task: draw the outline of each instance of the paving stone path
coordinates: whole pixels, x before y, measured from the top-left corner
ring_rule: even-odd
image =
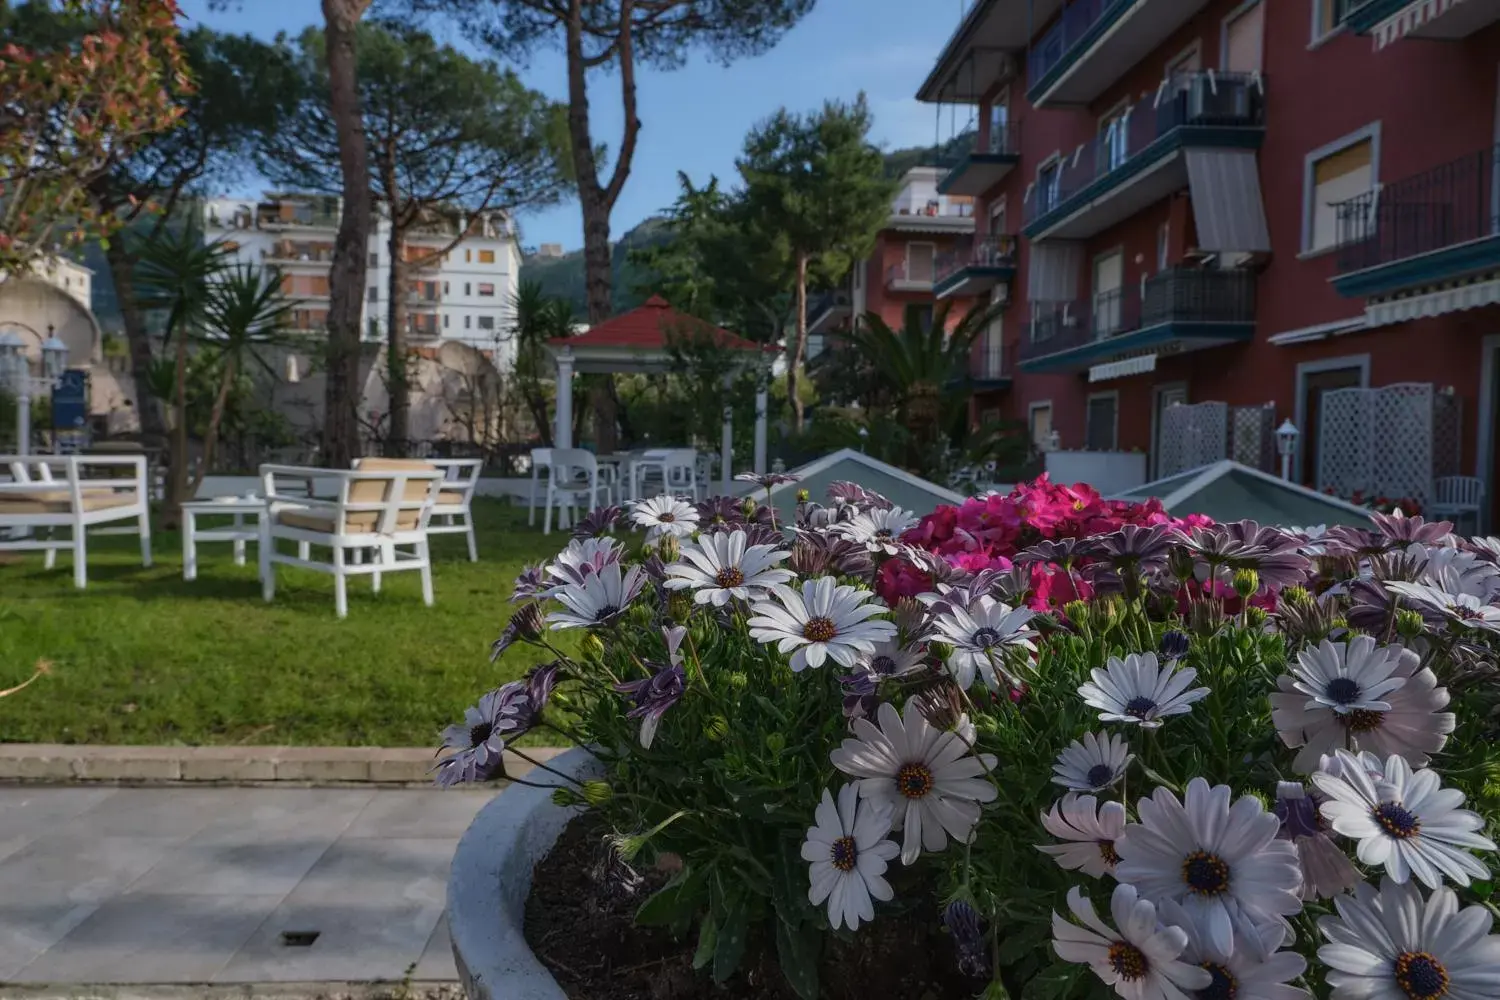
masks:
[[[242,984],[457,980],[443,914],[449,865],[460,835],[494,791],[346,788],[147,788],[0,786],[0,998],[8,986],[109,983]]]

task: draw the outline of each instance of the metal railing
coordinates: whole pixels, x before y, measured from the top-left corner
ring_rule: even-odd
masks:
[[[312,247],[288,243],[278,243],[268,251],[263,251],[264,258],[272,262],[329,262],[333,260],[334,252],[332,247]]]
[[[1032,45],[1028,57],[1028,87],[1035,87],[1038,82],[1069,56],[1092,27],[1106,15],[1120,9],[1127,8],[1141,0],[1075,0],[1065,6],[1058,21]]]
[[[940,254],[936,258],[934,273],[934,283],[942,283],[961,270],[969,268],[1014,268],[1016,263],[1017,237],[1006,234],[986,234],[960,243],[957,249]]]
[[[1340,274],[1375,267],[1486,237],[1500,235],[1500,145],[1483,149],[1417,174],[1409,176],[1336,204],[1338,245],[1337,267]]]
[[[1255,273],[1246,270],[1174,268],[1147,279],[1144,283],[1094,295],[1090,300],[1033,303],[1031,324],[1019,347],[1021,360],[1039,358],[1125,334],[1169,323],[1253,323],[1255,318]]]
[[[915,262],[910,260],[898,262],[887,268],[886,285],[888,289],[898,285],[931,287],[934,281],[934,264],[932,260],[923,261],[919,259]]]
[[[1027,190],[1024,203],[1026,225],[1032,224],[1095,182],[1124,167],[1158,141],[1179,127],[1194,126],[1259,128],[1264,126],[1263,78],[1258,74],[1203,72],[1174,74],[1162,82],[1156,93],[1129,107],[1096,137],[1039,174],[1038,180]]]
[[[1008,378],[1010,374],[1005,364],[1006,360],[1002,343],[985,338],[980,341],[970,363],[970,373],[972,378],[981,381],[994,381]]]
[[[949,166],[954,166],[965,157],[976,153],[1002,155],[1019,155],[1020,147],[1020,135],[1019,122],[992,123],[982,143],[978,132],[970,133],[957,148]]]

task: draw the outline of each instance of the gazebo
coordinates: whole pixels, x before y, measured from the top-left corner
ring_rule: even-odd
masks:
[[[754,342],[692,316],[677,312],[662,296],[654,295],[639,307],[605,321],[577,336],[551,339],[548,348],[556,362],[557,376],[555,447],[572,448],[572,375],[579,374],[644,373],[669,371],[672,364],[672,338],[710,335],[720,348],[741,353],[744,367],[767,366],[776,348]],[[763,383],[756,394],[753,463],[756,472],[765,472],[767,443],[766,427],[767,391]],[[733,430],[731,409],[724,408],[721,447],[722,478],[726,492],[730,489],[733,473]]]

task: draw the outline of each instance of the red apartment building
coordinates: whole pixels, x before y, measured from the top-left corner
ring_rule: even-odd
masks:
[[[1462,473],[1485,482],[1484,516],[1499,512],[1495,470],[1500,397],[1500,0],[977,0],[945,48],[917,97],[930,103],[969,105],[979,131],[973,151],[937,181],[939,193],[972,195],[978,232],[965,259],[939,275],[934,295],[973,295],[1008,285],[1008,304],[997,339],[1011,378],[998,398],[1006,415],[1031,421],[1035,441],[1061,449],[1146,453],[1146,476],[1179,471],[1181,404],[1219,403],[1218,456],[1274,464],[1269,430],[1289,419],[1300,432],[1292,466],[1299,482],[1341,493],[1421,484],[1391,495],[1433,500],[1439,478]],[[1241,432],[1253,423],[1262,439],[1246,451]],[[1017,245],[1000,268],[993,248]]]

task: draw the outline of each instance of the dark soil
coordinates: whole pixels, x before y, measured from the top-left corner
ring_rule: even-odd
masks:
[[[525,919],[525,932],[529,945],[572,1000],[798,1000],[777,969],[774,950],[753,940],[740,974],[722,987],[691,967],[697,937],[696,928],[679,941],[664,929],[636,927],[632,917],[642,902],[670,879],[668,872],[651,870],[641,872],[644,881],[632,891],[622,891],[618,880],[598,877],[604,826],[588,814],[571,822],[548,856],[536,867]],[[876,921],[861,928],[853,945],[828,938],[820,977],[826,1000],[957,1000],[974,996],[985,983],[961,976],[956,969],[953,943],[938,926],[935,909],[929,918],[915,913],[896,915],[878,910]]]

